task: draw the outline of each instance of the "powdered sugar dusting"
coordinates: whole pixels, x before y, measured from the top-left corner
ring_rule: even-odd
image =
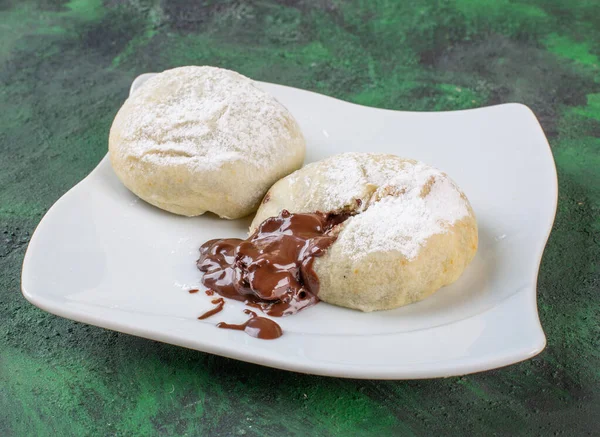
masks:
[[[281,157],[281,142],[290,138],[289,123],[295,123],[286,109],[270,95],[256,87],[253,81],[235,72],[213,67],[181,67],[161,73],[149,79],[125,102],[126,116],[119,119],[122,142],[130,145],[121,149],[128,156],[158,164],[181,164],[190,166],[197,170],[215,170],[226,162],[242,160],[254,169],[272,168]]]
[[[379,160],[366,159],[363,169],[367,180],[377,187],[362,212],[346,221],[335,244],[340,249],[356,260],[370,253],[381,251],[399,251],[408,259],[414,259],[425,242],[433,235],[443,233],[453,224],[469,214],[468,202],[453,181],[437,169],[416,161],[404,161],[399,159]],[[376,155],[366,155],[372,157]]]
[[[293,199],[300,211],[313,211],[317,209],[324,211],[335,211],[340,210],[349,205],[355,206],[355,199],[363,197],[366,190],[367,181],[360,160],[356,159],[357,154],[349,153],[335,156],[335,159],[327,159],[327,170],[314,177],[304,176],[311,167],[319,166],[321,162],[310,163],[302,169],[288,176],[290,186],[297,184],[303,184],[305,189],[299,190],[302,199]],[[327,196],[321,195],[325,190]],[[299,201],[304,203],[298,205]]]
[[[471,214],[469,203],[456,184],[445,174],[437,169],[418,161],[403,159],[393,155],[362,153],[347,153],[329,157],[322,161],[312,163],[283,179],[288,183],[285,192],[291,196],[286,202],[286,207],[294,212],[352,212],[356,214],[346,220],[340,227],[339,237],[329,250],[339,250],[349,257],[357,260],[374,252],[398,251],[410,260],[415,258],[427,240],[435,234],[445,233],[455,223]]]

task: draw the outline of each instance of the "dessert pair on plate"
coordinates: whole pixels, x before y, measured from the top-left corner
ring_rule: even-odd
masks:
[[[225,297],[242,300],[272,316],[292,314],[321,300],[336,305],[366,311],[391,309],[421,300],[458,279],[475,254],[478,242],[477,224],[469,201],[456,184],[444,173],[424,163],[391,155],[364,153],[339,154],[302,167],[306,145],[299,126],[287,109],[249,79],[232,71],[211,67],[189,67],[168,70],[151,78],[124,103],[112,125],[109,143],[110,159],[116,174],[129,189],[145,201],[173,213],[189,216],[212,212],[225,219],[237,219],[256,212],[246,240],[234,239],[212,240],[201,246],[198,264],[204,285]]]

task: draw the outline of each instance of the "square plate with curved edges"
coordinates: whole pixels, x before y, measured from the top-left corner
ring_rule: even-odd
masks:
[[[272,367],[314,374],[356,378],[405,379],[452,376],[491,369],[528,359],[543,350],[546,341],[536,312],[536,281],[542,253],[552,226],[557,204],[557,176],[550,148],[536,117],[525,105],[511,104],[454,112],[414,113],[364,107],[303,90],[272,84],[259,84],[289,108],[299,122],[307,140],[307,163],[347,151],[385,152],[421,160],[447,172],[467,194],[477,215],[480,231],[480,247],[473,262],[458,281],[421,302],[391,311],[365,313],[321,303],[294,316],[278,319],[285,336],[273,341],[258,340],[241,332],[215,328],[216,321],[240,323],[247,319],[239,302],[228,302],[222,314],[200,321],[197,316],[212,306],[204,293],[188,294],[187,289],[201,287],[195,263],[200,244],[215,237],[245,237],[249,220],[226,221],[209,214],[194,218],[181,217],[153,208],[129,192],[116,177],[106,156],[92,173],[57,201],[44,217],[32,237],[23,263],[22,292],[30,302],[49,312],[81,322],[181,346]],[[147,73],[134,80],[132,91],[152,75]]]

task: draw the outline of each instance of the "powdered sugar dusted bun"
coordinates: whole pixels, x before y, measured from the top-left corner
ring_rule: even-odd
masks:
[[[304,159],[305,142],[298,125],[288,110],[270,95],[258,88],[253,81],[235,72],[219,68],[190,66],[168,70],[151,78],[130,96],[117,114],[110,131],[109,148],[111,163],[117,175],[128,188],[145,201],[171,212],[188,216],[200,215],[208,210],[226,218],[240,218],[255,211],[262,197],[274,182],[300,167]]]
[[[315,259],[314,268],[320,281],[319,298],[325,302],[366,311],[391,309],[424,299],[440,288],[455,281],[474,257],[478,243],[477,225],[473,211],[466,197],[452,180],[444,173],[423,163],[391,155],[360,153],[348,153],[330,157],[322,161],[310,164],[279,181],[269,190],[251,226],[251,230],[268,217],[275,216],[284,208],[294,213],[307,212],[349,212],[355,214],[337,227],[338,237],[324,256]]]

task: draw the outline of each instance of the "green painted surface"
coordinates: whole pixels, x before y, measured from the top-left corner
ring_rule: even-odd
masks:
[[[256,436],[309,435],[599,435],[600,401],[600,3],[596,0],[456,0],[368,1],[304,0],[239,2],[120,0],[27,1],[5,0],[0,3],[0,436],[88,435],[241,435]],[[540,314],[548,339],[547,349],[533,360],[503,369],[459,378],[401,382],[354,381],[295,374],[256,366],[91,327],[49,315],[25,302],[19,291],[20,268],[28,239],[43,214],[63,193],[84,177],[105,154],[109,126],[135,74],[186,64],[208,64],[231,68],[254,78],[304,88],[367,105],[406,110],[449,110],[518,100],[534,109],[550,139],[559,172],[560,195],[556,224],[544,256],[538,285]]]

